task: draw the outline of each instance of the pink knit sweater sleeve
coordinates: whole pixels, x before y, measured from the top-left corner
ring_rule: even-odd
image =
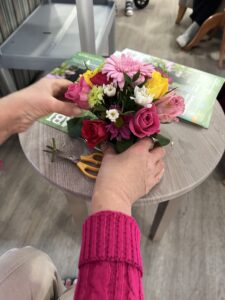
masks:
[[[142,261],[140,253],[140,232],[136,221],[131,217],[118,212],[103,211],[90,216],[83,225],[81,250],[79,264],[79,274],[74,298],[76,300],[144,300],[142,284]]]

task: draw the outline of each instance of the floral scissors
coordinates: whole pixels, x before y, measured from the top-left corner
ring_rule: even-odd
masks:
[[[52,155],[52,160],[53,162],[55,157],[56,157],[67,160],[77,165],[77,166],[81,171],[81,172],[89,178],[93,179],[97,179],[97,174],[100,168],[102,159],[103,158],[103,154],[99,152],[95,152],[88,155],[82,155],[78,157],[74,155],[71,155],[67,154],[60,150],[55,147],[55,142],[53,138],[53,146],[48,145],[46,146],[48,149],[42,151],[53,154]]]

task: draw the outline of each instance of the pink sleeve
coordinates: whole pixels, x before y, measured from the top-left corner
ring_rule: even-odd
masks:
[[[90,216],[83,225],[81,250],[79,264],[79,275],[75,293],[74,300],[111,300],[115,299],[120,300],[144,300],[142,284],[142,261],[140,253],[140,232],[136,221],[131,217],[118,212],[103,211]]]

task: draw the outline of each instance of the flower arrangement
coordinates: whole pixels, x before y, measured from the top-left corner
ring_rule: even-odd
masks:
[[[104,64],[93,70],[88,69],[80,76],[78,80],[69,86],[65,94],[66,98],[72,101],[81,108],[87,111],[81,118],[74,118],[68,121],[68,132],[71,137],[81,137],[85,139],[89,148],[94,148],[102,143],[110,141],[114,145],[117,152],[121,152],[129,147],[139,139],[146,137],[152,138],[161,145],[169,143],[168,139],[159,134],[160,130],[160,123],[168,123],[174,121],[178,121],[177,116],[183,113],[185,107],[183,98],[176,94],[175,90],[170,90],[169,85],[169,78],[157,69],[151,64],[144,63],[125,54],[119,56],[113,55],[106,59]]]

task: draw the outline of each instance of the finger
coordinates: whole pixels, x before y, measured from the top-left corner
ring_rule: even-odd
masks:
[[[163,158],[165,156],[165,152],[166,153],[164,148],[160,147],[155,147],[157,148],[153,148],[149,153],[151,157],[152,161],[152,162],[156,162]]]
[[[132,147],[136,149],[136,150],[140,150],[142,153],[145,148],[147,152],[148,151],[154,147],[154,143],[153,143],[152,139],[148,138],[144,138],[135,143]]]
[[[54,98],[53,99],[51,109],[50,113],[51,112],[55,112],[68,116],[78,116],[82,114],[82,110],[73,103],[69,103],[60,101]]]
[[[53,96],[59,95],[63,95],[69,86],[70,84],[71,86],[72,82],[68,80],[64,79],[53,79],[49,78],[49,80],[52,80],[52,90]]]

